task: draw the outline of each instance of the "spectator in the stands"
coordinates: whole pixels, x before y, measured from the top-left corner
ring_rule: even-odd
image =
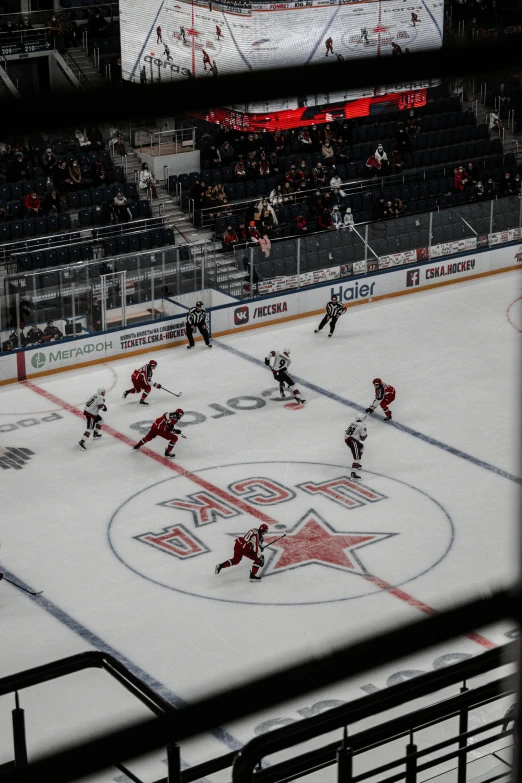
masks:
[[[56,156],[50,147],[47,147],[42,157],[41,162],[41,167],[45,175],[48,179],[48,185],[53,176],[55,171],[58,166],[58,161]]]
[[[102,331],[102,318],[101,305],[97,297],[94,297],[92,303],[91,310],[92,322],[94,331]]]
[[[302,180],[301,172],[297,168],[295,164],[292,164],[285,177],[287,184],[288,182],[292,191],[296,191],[299,187]]]
[[[292,201],[294,200],[293,196],[293,192],[291,186],[289,182],[285,182],[283,185],[282,190],[283,203],[287,203]]]
[[[45,203],[45,212],[47,216],[51,216],[60,214],[63,210],[63,202],[57,189],[53,186],[52,190],[46,194]]]
[[[415,135],[420,131],[420,127],[418,124],[417,118],[415,117],[415,113],[413,109],[410,109],[406,123],[406,129],[409,136]]]
[[[299,213],[296,217],[296,234],[304,234],[308,232],[308,228],[306,219],[302,213]]]
[[[261,216],[261,226],[264,231],[270,236],[272,236],[274,227],[274,219],[271,211],[268,206],[263,209]]]
[[[86,133],[85,129],[76,128],[74,132],[74,136],[81,150],[85,152],[89,151],[91,147],[90,141]]]
[[[395,208],[392,201],[388,200],[386,203],[384,213],[386,218],[394,217],[398,216],[396,214]]]
[[[268,177],[270,174],[270,166],[269,162],[266,157],[265,151],[261,151],[260,158],[258,168],[259,177]]]
[[[382,175],[386,175],[389,171],[390,163],[386,152],[384,149],[382,144],[378,144],[378,146],[374,154],[375,159],[380,163],[381,171]]]
[[[464,170],[463,166],[458,166],[460,167],[454,169],[454,186],[455,192],[459,193],[460,192],[464,192],[465,188],[464,178],[465,180]]]
[[[305,128],[300,131],[299,136],[299,140],[301,147],[301,153],[309,153],[311,149],[312,143],[308,129]]]
[[[91,151],[99,151],[104,149],[103,135],[98,125],[86,128],[86,134],[91,144]]]
[[[4,203],[5,202],[0,202],[0,222],[6,222],[4,221],[10,220],[11,216],[9,208],[9,205]]]
[[[226,196],[223,185],[220,183],[216,183],[212,189],[212,198],[214,205],[218,206],[222,204],[227,201]]]
[[[210,168],[221,168],[221,156],[219,151],[213,143],[206,151],[205,159],[208,163]]]
[[[335,157],[333,148],[330,140],[326,140],[322,146],[322,152],[324,165],[329,167],[335,165]]]
[[[81,170],[79,166],[76,158],[74,158],[68,167],[68,174],[73,184],[73,188],[77,190],[84,189],[82,174]]]
[[[401,174],[404,168],[404,162],[403,155],[396,145],[392,151],[391,160],[391,169],[393,174]]]
[[[43,332],[35,322],[28,331],[25,338],[25,345],[27,345],[41,342],[41,341],[44,336]]]
[[[113,201],[115,208],[117,220],[119,223],[123,222],[132,221],[132,213],[130,209],[126,198],[121,190],[118,190],[117,194],[114,198]]]
[[[228,166],[231,161],[235,159],[235,152],[233,147],[229,141],[225,141],[220,149],[220,155],[223,165]]]
[[[463,180],[466,188],[470,188],[475,185],[478,180],[478,174],[476,171],[472,162],[469,162],[465,168],[463,174]]]
[[[262,252],[266,259],[270,258],[271,246],[271,241],[267,232],[261,234],[261,236],[258,242]]]
[[[471,202],[479,201],[484,200],[485,194],[484,186],[480,178],[469,190],[469,198]]]
[[[354,220],[352,212],[350,207],[348,207],[344,216],[343,222],[346,229],[347,227],[349,231],[353,231],[354,227]]]
[[[100,8],[96,8],[94,14],[89,19],[87,27],[89,39],[94,39],[103,37],[107,29],[107,24],[105,18],[102,16]]]
[[[274,187],[269,196],[270,203],[273,205],[279,205],[283,203],[283,198],[282,187],[280,183]]]
[[[515,194],[518,195],[521,193],[521,184],[522,186],[521,178],[519,173],[518,172],[515,176],[513,184],[514,184]]]
[[[70,176],[65,159],[63,159],[53,173],[53,180],[56,188],[60,194],[68,193],[74,189],[74,183]]]
[[[36,191],[33,190],[25,196],[24,201],[24,205],[25,213],[26,217],[31,218],[35,218],[43,214],[40,198]]]
[[[238,161],[235,166],[234,171],[235,178],[237,182],[244,182],[247,178],[247,174],[244,162],[240,154]]]
[[[321,129],[314,124],[310,128],[310,136],[312,140],[312,152],[319,152],[325,137]]]
[[[343,217],[339,209],[339,206],[335,205],[332,211],[332,224],[334,228],[338,230],[342,228],[344,224],[343,221]]]
[[[15,183],[26,180],[28,177],[28,170],[27,163],[22,152],[18,151],[14,154],[14,158],[11,162],[8,169],[8,178],[10,182]]]
[[[144,162],[139,173],[139,188],[145,197],[150,190],[153,200],[158,198],[156,182],[150,170],[147,162]]]
[[[321,162],[318,162],[312,170],[312,179],[314,186],[321,185],[319,186],[326,185],[328,178],[327,173],[323,166]]]
[[[399,197],[397,197],[393,199],[393,207],[396,218],[397,217],[401,216],[405,211],[405,207],[402,201]]]
[[[376,220],[382,220],[385,218],[386,206],[384,196],[381,195],[378,200],[374,203],[373,208],[373,215]]]
[[[43,333],[45,337],[50,337],[50,339],[59,339],[63,337],[62,332],[54,324],[54,320],[52,319],[47,322],[47,325]]]
[[[351,154],[350,147],[346,145],[341,135],[334,144],[334,152],[337,164],[340,164],[344,165],[350,162]]]
[[[2,34],[2,38],[13,37],[17,31],[16,27],[11,20],[7,20],[3,25],[1,29]]]
[[[223,235],[222,240],[223,250],[227,251],[231,251],[239,242],[239,238],[237,234],[232,227],[233,226],[228,226]]]
[[[490,115],[489,124],[489,130],[497,130],[499,133],[503,126],[503,124],[499,116],[495,111],[491,111]]]
[[[492,199],[496,197],[498,189],[497,183],[490,177],[489,177],[485,185],[484,189],[486,198]]]
[[[258,164],[256,158],[256,154],[254,150],[248,153],[245,166],[247,175],[247,179],[252,180],[257,178],[258,170]]]
[[[278,156],[285,155],[286,145],[286,141],[284,136],[281,131],[275,131],[273,135],[273,139],[274,147],[275,151]]]
[[[365,163],[366,170],[369,178],[377,179],[381,171],[381,164],[374,155],[370,155]]]
[[[248,229],[248,237],[249,241],[258,244],[260,239],[261,239],[261,235],[258,229],[257,230],[256,222],[253,220],[251,220]]]
[[[51,41],[52,48],[57,50],[62,54],[65,50],[63,35],[63,30],[61,22],[55,13],[53,13],[47,22],[48,34]]]
[[[404,123],[400,122],[397,126],[396,137],[398,148],[403,154],[411,152],[411,143],[407,132],[405,128]]]
[[[101,160],[96,160],[94,164],[91,169],[92,180],[95,187],[103,187],[106,185],[110,184],[110,179],[103,163]]]
[[[499,183],[498,193],[500,197],[515,195],[515,188],[514,183],[509,172],[505,172],[504,178]]]
[[[288,151],[290,155],[298,155],[301,151],[301,146],[298,135],[297,130],[293,129],[289,131],[287,139],[287,145]]]
[[[82,188],[87,189],[91,188],[93,184],[93,179],[91,173],[91,166],[89,160],[86,155],[80,154],[78,157],[78,166],[79,166],[82,178]]]
[[[332,217],[330,211],[327,207],[323,207],[318,215],[317,221],[317,225],[319,230],[333,230],[334,226],[333,227]]]
[[[270,155],[269,161],[271,173],[271,176],[275,177],[277,181],[278,180],[283,178],[284,174],[281,162],[275,152],[272,152]]]
[[[344,142],[349,146],[352,144],[353,138],[353,120],[345,120],[342,125],[340,130],[340,134],[342,137]]]

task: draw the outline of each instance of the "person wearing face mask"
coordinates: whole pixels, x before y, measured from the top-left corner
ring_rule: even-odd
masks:
[[[463,166],[458,166],[460,167],[454,169],[454,186],[456,193],[463,192],[465,188],[464,178],[464,171]]]
[[[7,20],[3,25],[1,29],[2,34],[3,34],[2,38],[12,37],[16,31],[16,27],[13,24],[11,20]]]
[[[48,31],[48,36],[51,38],[52,48],[56,49],[61,52],[65,51],[63,36],[63,31],[61,23],[58,17],[53,13],[47,23]]]
[[[387,154],[384,150],[382,144],[379,144],[374,154],[375,158],[380,165],[381,169],[381,173],[384,174],[388,173],[389,169],[389,160]]]

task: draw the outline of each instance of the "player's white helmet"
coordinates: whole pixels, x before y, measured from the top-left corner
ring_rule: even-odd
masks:
[[[290,355],[290,350],[289,348],[285,348],[283,351],[283,355],[284,354],[288,356]]]
[[[361,422],[363,419],[364,418],[362,413],[358,413],[356,417],[356,421],[359,422]]]
[[[105,387],[101,386],[103,387],[98,387],[97,392],[100,395],[105,397],[106,391]]]

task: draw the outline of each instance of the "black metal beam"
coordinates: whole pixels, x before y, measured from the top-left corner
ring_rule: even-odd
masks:
[[[247,683],[202,699],[182,709],[174,716],[142,721],[130,727],[73,746],[35,761],[30,766],[23,783],[39,783],[43,780],[51,780],[55,783],[67,783],[80,775],[87,776],[107,767],[163,747],[171,740],[177,741],[201,734],[209,730],[322,688],[407,656],[415,654],[437,644],[516,615],[518,603],[522,598],[519,593],[500,590],[484,600],[472,600],[444,612],[402,627],[395,627],[378,636],[345,646],[323,656],[318,655]],[[241,751],[236,758],[236,763],[242,763]]]
[[[40,125],[50,130],[103,122],[109,117],[114,123],[130,119],[142,119],[144,106],[162,107],[168,113],[219,106],[244,103],[246,95],[254,95],[257,101],[307,94],[324,93],[326,83],[330,92],[347,90],[377,85],[410,84],[414,81],[430,78],[452,78],[472,73],[476,78],[485,77],[494,70],[520,66],[522,59],[521,36],[513,35],[503,40],[394,57],[361,59],[256,71],[223,76],[147,85],[124,83],[121,87],[85,93],[78,92],[47,95],[10,103],[0,102],[0,111],[3,117],[3,128],[10,134],[21,134]]]

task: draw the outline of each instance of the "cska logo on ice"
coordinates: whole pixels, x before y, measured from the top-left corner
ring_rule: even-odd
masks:
[[[109,541],[115,555],[136,574],[165,588],[211,600],[268,605],[284,605],[326,603],[354,599],[403,585],[436,567],[449,551],[453,540],[452,520],[441,504],[421,489],[386,476],[368,472],[364,483],[352,481],[348,465],[279,461],[224,465],[176,475],[144,489],[129,498],[113,513],[109,525]],[[249,581],[253,558],[246,557],[237,564],[237,539],[245,539],[249,530],[265,525],[262,555],[255,564],[260,577],[255,586]],[[233,566],[215,570],[216,565],[233,559]]]

